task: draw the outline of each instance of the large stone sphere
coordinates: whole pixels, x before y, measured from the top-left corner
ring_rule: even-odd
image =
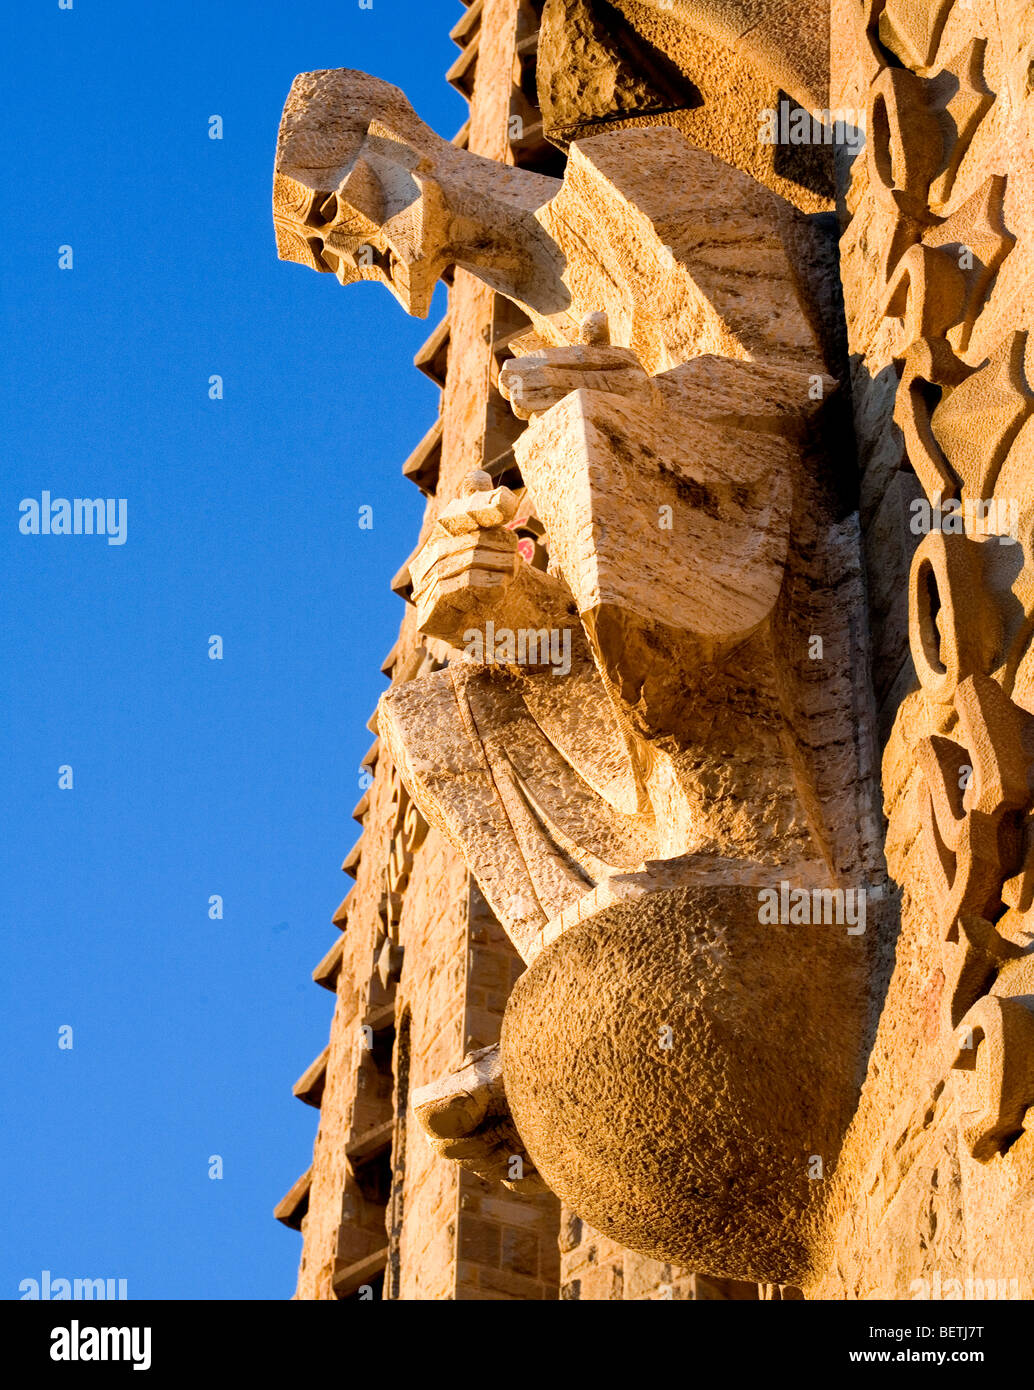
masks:
[[[801,1281],[820,1249],[835,1157],[857,1096],[864,947],[840,925],[760,925],[755,888],[712,886],[653,892],[612,906],[555,939],[519,978],[506,1008],[501,1043],[506,1094],[517,1128],[537,1168],[552,1190],[586,1222],[633,1250],[715,1276],[783,1283]]]

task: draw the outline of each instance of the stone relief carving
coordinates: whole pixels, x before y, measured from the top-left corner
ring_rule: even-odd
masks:
[[[346,71],[303,74],[289,95],[278,149],[274,205],[280,255],[350,281],[381,279],[410,313],[425,314],[438,276],[458,264],[519,305],[532,322],[499,384],[525,428],[514,451],[550,553],[545,573],[520,558],[511,529],[517,499],[479,471],[439,511],[410,567],[420,629],[454,649],[449,667],[393,687],[379,706],[378,731],[421,813],[458,847],[528,968],[510,996],[498,1055],[474,1060],[415,1100],[426,1130],[482,1173],[500,1170],[499,1125],[513,1125],[530,1164],[571,1208],[627,1246],[717,1275],[797,1284],[825,1258],[831,1212],[809,1163],[834,1165],[865,1065],[869,935],[797,917],[761,925],[759,892],[784,883],[824,902],[864,887],[878,912],[882,887],[857,518],[838,488],[840,360],[823,327],[825,257],[818,229],[783,200],[670,130],[620,131],[574,143],[563,182],[494,163],[441,142],[387,83]],[[972,704],[992,719],[1001,714],[978,686]],[[999,769],[987,766],[981,782],[981,815]]]
[[[1030,1040],[1029,930],[1034,687],[1031,682],[1032,550],[1031,390],[1028,384],[1026,314],[1018,305],[1010,260],[1017,245],[1011,150],[989,162],[1001,170],[985,177],[1002,112],[984,71],[988,43],[1001,41],[987,7],[889,1],[867,6],[867,39],[879,67],[870,89],[866,178],[889,225],[880,229],[887,289],[882,300],[899,377],[894,417],[927,502],[931,527],[914,552],[910,581],[909,638],[919,687],[902,702],[884,761],[890,871],[916,895],[924,895],[943,981],[937,1041],[945,1072],[958,1078],[964,1144],[975,1159],[990,1163],[1016,1138],[1034,1096],[1028,1077]],[[902,853],[915,825],[919,831],[919,859]],[[857,176],[847,206],[856,211],[864,185]]]
[[[378,940],[377,971],[382,986],[386,991],[398,978],[402,962],[403,950],[399,943],[399,925],[403,898],[412,867],[414,854],[424,840],[428,826],[393,767],[392,772],[390,839],[388,861],[384,874],[385,883],[381,911],[382,938]]]

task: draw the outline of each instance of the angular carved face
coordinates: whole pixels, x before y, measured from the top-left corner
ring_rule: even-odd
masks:
[[[501,292],[523,294],[532,287],[549,312],[566,307],[571,297],[560,279],[561,254],[534,214],[557,194],[561,181],[489,159],[444,140],[419,118],[401,91],[368,74],[342,69],[303,73],[294,79],[281,120],[275,163],[273,207],[279,257],[335,274],[342,285],[368,279],[384,282],[409,314],[426,318],[437,279],[454,264],[465,266]]]
[[[423,319],[428,314],[435,285],[449,259],[441,254],[442,231],[447,223],[441,189],[433,175],[434,161],[373,121],[351,167],[336,187],[316,187],[277,169],[274,180],[274,218],[279,258],[295,261],[322,272],[332,272],[343,285],[371,279],[385,284],[409,314]]]

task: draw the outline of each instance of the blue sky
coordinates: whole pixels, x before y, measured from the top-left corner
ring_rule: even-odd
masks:
[[[437,390],[411,367],[412,356],[445,308],[442,290],[428,322],[408,319],[382,287],[352,286],[276,260],[268,202],[278,115],[294,74],[317,67],[361,67],[404,87],[422,116],[448,137],[464,122],[467,106],[444,82],[459,3],[377,0],[369,11],[350,0],[210,0],[205,4],[32,0],[8,9],[7,200],[3,232],[3,439],[0,499],[5,657],[0,683],[4,744],[2,1171],[7,1198],[0,1296],[16,1299],[22,1278],[126,1277],[131,1298],[288,1298],[293,1289],[301,1238],[272,1221],[271,1208],[309,1163],[318,1114],[291,1097],[291,1084],[327,1042],[333,1000],[309,975],[336,936],[329,919],[349,884],[338,866],[357,835],[358,765],[403,606],[387,585],[416,540],[423,500],[399,468],[437,413]],[[46,491],[55,496],[127,498],[127,543],[110,547],[102,536],[20,535],[18,503]],[[208,659],[209,635],[223,637],[224,660]],[[358,529],[359,506],[374,507],[373,530]],[[224,897],[224,920],[209,920],[211,894]],[[211,375],[224,377],[224,399],[209,400]],[[210,115],[223,117],[224,139],[209,140]],[[74,269],[58,269],[61,245],[73,247]],[[73,767],[74,788],[58,789],[60,766]],[[58,1049],[61,1026],[73,1026],[73,1049]],[[208,1178],[212,1154],[223,1157],[223,1180]]]

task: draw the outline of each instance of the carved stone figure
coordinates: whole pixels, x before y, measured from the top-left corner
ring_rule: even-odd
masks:
[[[703,353],[779,364],[807,374],[826,370],[832,354],[820,305],[826,294],[822,238],[808,219],[757,183],[690,145],[678,132],[666,129],[621,131],[575,144],[564,181],[497,163],[447,143],[422,123],[397,88],[361,73],[335,70],[300,75],[292,85],[281,126],[274,183],[274,216],[280,256],[335,275],[342,284],[371,279],[386,284],[408,313],[426,317],[435,283],[449,266],[463,266],[526,310],[542,347],[576,343],[588,313],[606,312],[613,341],[633,350],[651,375]]]
[[[421,125],[399,92],[359,73],[308,73],[294,82],[281,133],[274,200],[281,254],[350,280],[382,278],[410,312],[425,313],[435,279],[459,264],[520,305],[532,322],[499,386],[526,427],[514,452],[550,552],[545,573],[521,559],[511,529],[517,500],[482,472],[440,510],[409,568],[420,629],[453,648],[448,667],[392,689],[379,706],[378,732],[422,814],[458,847],[528,968],[509,999],[499,1055],[508,1108],[535,1170],[574,1210],[630,1247],[722,1276],[797,1283],[822,1260],[830,1213],[809,1164],[832,1165],[855,1104],[864,1051],[868,946],[865,927],[836,916],[766,921],[758,902],[781,885],[830,908],[846,893],[880,893],[856,524],[830,461],[841,440],[833,347],[821,330],[822,260],[816,228],[781,199],[668,130],[623,131],[574,143],[564,183],[494,164],[446,145]],[[481,1159],[473,1120],[459,1145],[465,1161],[498,1169],[494,1123]],[[474,1094],[460,1077],[442,1083],[442,1096]]]

